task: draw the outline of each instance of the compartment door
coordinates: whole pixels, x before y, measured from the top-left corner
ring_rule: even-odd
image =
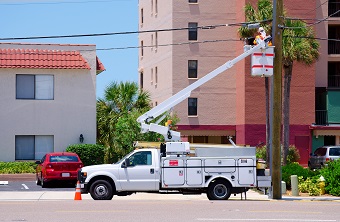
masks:
[[[238,159],[238,173],[239,171],[238,178],[238,183],[241,185],[254,185],[255,183],[255,162],[253,159],[245,158],[242,158]]]
[[[202,185],[203,181],[202,166],[202,160],[198,159],[193,159],[195,160],[187,160],[186,177],[186,181],[187,185],[191,186],[196,185]]]
[[[163,187],[184,185],[185,181],[184,168],[184,161],[181,159],[166,159],[163,161],[162,174],[162,185]]]

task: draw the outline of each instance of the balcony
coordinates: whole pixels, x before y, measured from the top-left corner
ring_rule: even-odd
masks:
[[[328,52],[329,56],[331,54],[340,54],[340,42],[334,41],[328,41]]]
[[[328,121],[327,110],[316,110],[315,112],[316,118],[315,116],[316,125],[328,125]]]
[[[329,75],[328,78],[328,87],[335,88],[340,88],[340,75]]]

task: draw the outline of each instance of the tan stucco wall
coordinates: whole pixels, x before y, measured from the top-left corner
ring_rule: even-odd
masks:
[[[0,101],[1,105],[0,114],[0,154],[1,152],[0,161],[15,161],[15,135],[54,135],[54,151],[62,151],[66,149],[68,145],[79,143],[79,135],[83,134],[85,139],[83,143],[96,143],[96,87],[95,83],[96,75],[96,59],[95,46],[88,46],[80,47],[71,46],[59,47],[55,45],[19,45],[18,48],[41,48],[52,49],[75,50],[85,49],[91,51],[86,51],[80,52],[91,66],[91,70],[70,70],[60,69],[56,70],[46,69],[0,69]],[[49,74],[54,75],[54,100],[20,100],[16,99],[16,74]],[[15,45],[8,45],[0,44],[0,48],[15,48]]]

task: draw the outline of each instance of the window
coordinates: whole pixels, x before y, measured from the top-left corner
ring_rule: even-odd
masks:
[[[143,89],[143,83],[144,81],[143,76],[143,72],[141,72],[140,75],[140,88]]]
[[[54,76],[52,75],[37,75],[21,74],[17,74],[16,77],[16,99],[24,99],[49,100],[53,100],[54,98]]]
[[[189,40],[196,40],[199,38],[197,37],[198,35],[197,31],[198,23],[190,23],[188,24],[189,30],[188,28],[189,34]]]
[[[158,67],[155,67],[155,89],[157,87],[158,79]]]
[[[141,23],[141,27],[143,25],[144,21],[144,12],[142,11],[144,11],[142,7],[140,14],[141,12],[140,16],[142,17],[140,17]]]
[[[50,162],[79,162],[78,157],[76,156],[71,156],[61,155],[59,156],[50,156]]]
[[[153,85],[153,68],[151,68],[151,85]]]
[[[188,115],[191,116],[197,116],[197,98],[188,98]]]
[[[153,51],[153,46],[154,48],[153,42],[154,44],[154,37],[152,33],[151,36],[151,51]]]
[[[190,0],[187,2],[192,3],[198,3],[198,0]]]
[[[129,164],[130,166],[145,165],[152,165],[152,158],[151,151],[140,151],[142,152],[138,152],[129,157]]]
[[[40,136],[28,135],[16,135],[15,138],[15,160],[37,160],[42,158],[46,153],[51,152],[53,151],[54,143],[54,136],[50,136],[50,135],[45,136],[39,135]]]
[[[155,15],[159,14],[158,13],[158,0],[155,0]]]
[[[197,73],[198,61],[196,60],[188,60],[188,78],[197,78]]]
[[[153,1],[155,0],[151,0],[151,15],[153,15]]]
[[[157,51],[158,45],[158,32],[155,32],[155,47]]]
[[[144,44],[142,40],[141,43],[141,48],[140,46],[141,53],[141,57],[143,57],[144,53]]]

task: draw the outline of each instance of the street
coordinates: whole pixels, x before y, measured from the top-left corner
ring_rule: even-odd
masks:
[[[183,199],[175,200],[167,200],[166,195],[163,200],[134,200],[124,199],[108,201],[98,201],[90,200],[74,201],[70,200],[58,201],[6,201],[0,202],[1,209],[0,216],[0,221],[47,221],[51,222],[70,221],[94,221],[98,222],[113,221],[136,221],[145,222],[160,221],[164,222],[183,221],[256,221],[260,222],[267,221],[284,221],[327,222],[340,221],[340,202],[310,201],[245,201],[238,200],[220,201],[198,200],[187,200]]]
[[[127,197],[121,196],[114,196],[111,201],[94,201],[89,194],[82,194],[82,200],[74,201],[75,188],[69,186],[59,187],[42,188],[36,185],[32,179],[24,179],[11,179],[7,185],[0,185],[0,221],[10,222],[17,221],[41,221],[58,222],[62,221],[66,222],[71,221],[94,221],[98,222],[113,221],[133,221],[148,222],[155,221],[159,222],[186,221],[274,221],[311,222],[327,222],[340,221],[340,198],[334,197],[289,197],[285,196],[282,200],[273,200],[264,195],[251,190],[247,192],[247,200],[241,199],[239,195],[233,196],[227,201],[209,201],[205,194],[199,195],[159,194],[137,193]]]

